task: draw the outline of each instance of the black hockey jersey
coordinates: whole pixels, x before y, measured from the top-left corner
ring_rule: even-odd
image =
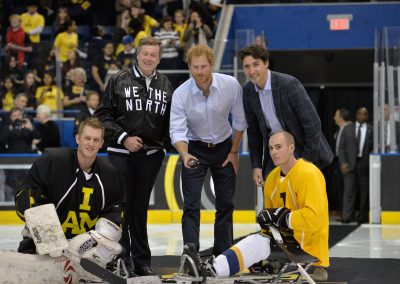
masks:
[[[67,238],[71,238],[77,235],[88,231],[94,228],[98,218],[103,217],[108,219],[117,224],[122,224],[123,210],[125,203],[125,186],[122,178],[117,170],[107,160],[96,158],[89,175],[80,169],[77,158],[77,154],[75,150],[64,148],[50,149],[48,153],[36,160],[29,171],[26,183],[17,194],[16,201],[17,213],[21,214],[26,209],[33,206],[50,203],[54,204],[64,232]],[[17,196],[23,194],[26,189],[30,191],[29,196],[30,202],[24,205],[23,198]]]
[[[96,111],[94,115],[101,120],[105,128],[105,140],[108,146],[107,150],[116,153],[120,153],[129,154],[129,152],[123,145],[124,140],[130,136],[137,136],[141,138],[144,144],[148,146],[160,146],[166,148],[170,146],[169,131],[169,125],[170,107],[173,90],[169,81],[165,75],[156,72],[148,87],[146,85],[146,81],[135,65],[133,68],[119,72],[111,78],[107,85],[102,103]]]

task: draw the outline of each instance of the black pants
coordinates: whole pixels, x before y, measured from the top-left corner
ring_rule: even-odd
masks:
[[[116,168],[120,170],[126,181],[127,189],[127,194],[125,212],[125,221],[124,223],[121,242],[127,252],[131,254],[135,266],[151,266],[151,253],[148,242],[147,229],[147,213],[151,192],[165,155],[163,151],[159,150],[158,152],[148,155],[143,151],[125,156],[114,154],[109,152],[109,160]]]
[[[227,249],[232,245],[233,235],[233,223],[232,218],[234,207],[234,196],[236,176],[232,164],[230,163],[224,167],[221,166],[227,157],[231,147],[231,141],[227,140],[217,145],[213,148],[210,148],[205,144],[201,142],[189,142],[189,153],[198,158],[199,164],[196,169],[188,169],[182,166],[182,188],[184,200],[182,223],[183,240],[184,244],[189,243],[194,243],[199,250],[200,211],[201,207],[201,192],[208,167],[214,182],[216,202],[216,215],[214,227],[214,243],[213,254],[218,255]]]
[[[357,158],[355,170],[355,185],[358,190],[359,198],[359,210],[360,208],[359,214],[356,220],[361,223],[368,222],[369,208],[369,160],[368,162],[369,156],[362,159]]]

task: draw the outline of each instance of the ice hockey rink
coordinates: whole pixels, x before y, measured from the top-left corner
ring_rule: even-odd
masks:
[[[378,225],[364,224],[358,227],[356,224],[342,225],[332,220],[330,226],[330,248],[331,266],[329,270],[330,281],[353,284],[358,283],[400,283],[400,225]],[[155,271],[161,273],[165,271],[162,266],[168,265],[168,272],[173,271],[175,266],[177,272],[179,267],[177,257],[173,258],[174,262],[165,259],[164,256],[179,256],[182,251],[182,237],[180,224],[149,224],[148,229],[150,246],[154,257],[153,264]],[[16,250],[20,238],[21,225],[0,225],[0,249]],[[205,250],[213,246],[213,224],[201,224],[201,250]],[[238,238],[259,230],[258,224],[234,224],[234,237]],[[0,278],[0,283],[4,283]]]

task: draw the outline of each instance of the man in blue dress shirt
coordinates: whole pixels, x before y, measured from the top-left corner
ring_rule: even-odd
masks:
[[[236,177],[239,165],[238,149],[246,123],[242,99],[242,89],[235,77],[211,72],[214,61],[214,54],[212,49],[203,45],[198,45],[191,48],[187,53],[188,64],[192,77],[182,84],[174,93],[172,99],[170,118],[170,134],[172,143],[179,153],[182,159],[182,188],[184,200],[182,222],[183,240],[184,244],[193,243],[199,251],[199,237],[201,192],[207,170],[210,169],[214,184],[216,200],[216,217],[214,229],[214,243],[213,254],[217,256],[232,245],[232,215],[234,208],[234,194]],[[194,160],[200,163],[194,168],[190,168],[190,162]]]

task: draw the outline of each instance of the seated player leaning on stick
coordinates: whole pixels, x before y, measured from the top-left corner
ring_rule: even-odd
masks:
[[[110,261],[123,250],[119,243],[121,236],[120,226],[122,222],[125,189],[122,178],[117,170],[106,160],[95,157],[103,144],[104,129],[100,121],[96,118],[90,118],[81,123],[79,130],[75,137],[78,147],[76,151],[68,148],[50,148],[46,154],[36,160],[29,171],[27,179],[21,189],[17,192],[15,200],[17,213],[20,218],[25,221],[24,216],[25,210],[35,206],[52,203],[54,204],[63,230],[67,239],[71,239],[68,250],[82,257],[90,257],[94,255],[104,264]],[[19,245],[18,252],[27,253],[36,253],[35,245],[26,227],[22,233],[24,238]]]
[[[305,252],[319,259],[313,274],[314,280],[321,281],[327,280],[327,272],[325,268],[329,266],[328,245],[328,206],[324,176],[316,166],[302,159],[296,159],[293,153],[295,148],[293,135],[285,131],[280,131],[271,135],[269,141],[269,152],[276,167],[267,177],[264,189],[265,208],[258,215],[257,220],[263,230],[259,233],[250,235],[214,259],[212,265],[205,265],[191,245],[185,247],[184,253],[195,259],[199,270],[207,274],[203,269],[213,269],[216,276],[226,276],[233,275],[254,264],[269,257],[271,252],[270,243],[270,238],[267,234],[268,226],[272,225],[281,230],[293,230],[294,238]]]

